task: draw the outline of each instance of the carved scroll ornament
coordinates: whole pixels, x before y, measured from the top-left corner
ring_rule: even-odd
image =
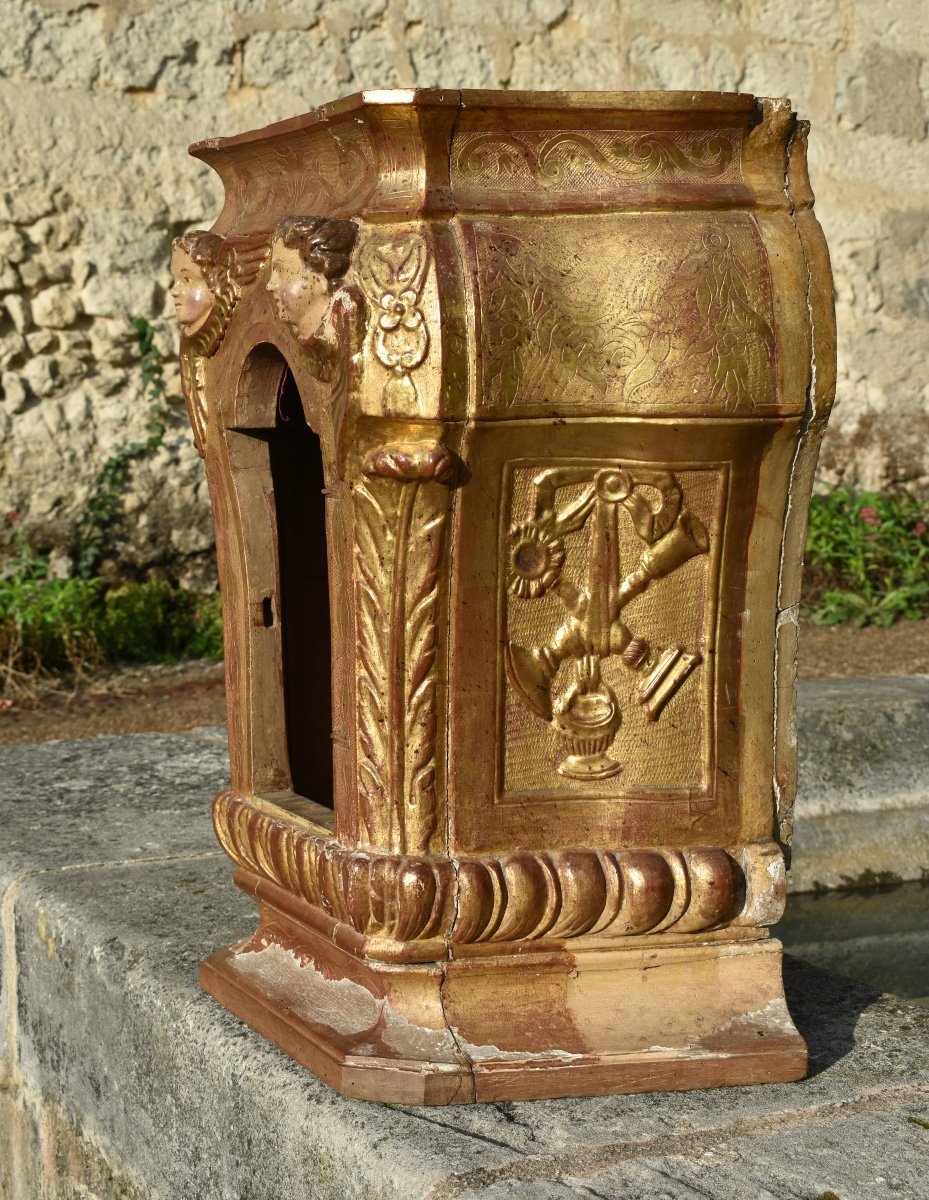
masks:
[[[710,179],[731,178],[737,165],[738,137],[721,130],[712,133],[611,131],[592,132],[560,131],[552,133],[498,130],[460,135],[454,166],[461,178],[516,182],[527,178],[546,189],[598,175],[619,180],[654,179],[682,175]]]

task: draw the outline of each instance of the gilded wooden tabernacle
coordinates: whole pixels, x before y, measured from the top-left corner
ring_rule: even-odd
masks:
[[[806,127],[783,101],[714,93],[523,93],[419,91],[364,93],[264,130],[194,146],[225,182],[226,205],[214,228],[178,238],[173,258],[185,395],[212,492],[225,614],[231,785],[214,802],[216,833],[261,912],[257,933],[203,963],[204,987],[338,1090],[367,1099],[435,1104],[800,1078],[807,1053],[783,1002],[780,944],[767,933],[783,909],[795,776],[793,697],[800,559],[813,467],[835,387],[831,275],[805,172]]]

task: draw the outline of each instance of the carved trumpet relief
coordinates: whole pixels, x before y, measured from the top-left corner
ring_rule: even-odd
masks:
[[[519,466],[503,546],[506,628],[504,658],[507,687],[507,791],[522,777],[528,784],[526,744],[533,746],[531,771],[535,790],[557,787],[557,777],[591,786],[624,772],[623,755],[614,749],[631,703],[640,709],[646,727],[660,720],[664,710],[704,661],[704,633],[696,610],[675,629],[673,618],[656,624],[655,613],[669,613],[659,594],[667,579],[695,560],[705,561],[689,574],[690,585],[705,588],[712,541],[707,524],[689,504],[681,478],[670,468],[618,462],[612,465],[563,464],[538,471]],[[639,730],[628,787],[634,787],[640,761],[648,756],[648,735]],[[549,733],[541,742],[535,730],[548,725]],[[687,703],[700,706],[699,688]]]

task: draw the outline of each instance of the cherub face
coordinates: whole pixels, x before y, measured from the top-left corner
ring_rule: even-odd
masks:
[[[330,301],[329,281],[322,273],[306,266],[298,250],[285,247],[277,237],[272,243],[270,273],[266,288],[274,297],[279,316],[291,325],[299,341],[307,341],[317,334],[324,320]]]
[[[215,298],[202,267],[195,262],[186,251],[176,246],[172,253],[172,270],[175,282],[171,290],[179,323],[185,335],[191,337],[200,331],[211,314],[215,302]]]

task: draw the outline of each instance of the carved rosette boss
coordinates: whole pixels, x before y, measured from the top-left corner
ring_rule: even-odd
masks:
[[[798,1079],[806,1070],[806,1048],[784,1004],[780,945],[768,932],[782,912],[796,775],[793,700],[800,562],[813,467],[835,388],[830,266],[805,171],[806,128],[784,101],[718,94],[415,92],[361,94],[281,125],[193,147],[225,182],[225,208],[213,229],[178,238],[173,259],[186,400],[212,492],[225,618],[231,784],[213,803],[216,833],[259,909],[258,932],[204,962],[201,982],[220,1001],[340,1091],[363,1099],[436,1104]]]

